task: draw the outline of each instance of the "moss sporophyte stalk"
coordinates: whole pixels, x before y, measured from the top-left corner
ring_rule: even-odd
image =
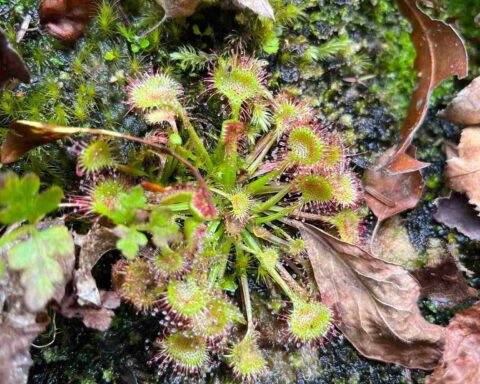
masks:
[[[71,203],[84,216],[98,215],[111,222],[118,237],[117,246],[125,257],[113,267],[113,285],[124,300],[131,302],[139,311],[159,315],[162,332],[156,343],[157,352],[154,358],[162,369],[170,367],[178,374],[205,374],[213,361],[223,360],[230,366],[234,375],[245,381],[253,381],[268,370],[268,362],[263,353],[257,331],[259,327],[249,293],[253,283],[281,290],[285,299],[285,344],[320,343],[331,328],[332,313],[319,299],[302,270],[306,263],[305,243],[287,224],[289,218],[312,219],[347,242],[359,243],[362,218],[359,205],[362,195],[357,177],[350,169],[348,150],[343,144],[342,135],[314,119],[314,110],[304,101],[290,97],[283,91],[272,92],[267,89],[265,63],[238,52],[212,59],[205,87],[209,103],[226,117],[220,125],[213,141],[195,126],[195,117],[186,104],[182,87],[174,78],[164,73],[146,74],[129,82],[127,103],[131,111],[144,117],[153,130],[144,137],[147,142],[166,145],[177,157],[160,155],[145,149],[138,161],[122,162],[115,142],[102,139],[79,145],[78,162],[85,196],[71,196]],[[199,171],[195,175],[186,164],[191,164]]]

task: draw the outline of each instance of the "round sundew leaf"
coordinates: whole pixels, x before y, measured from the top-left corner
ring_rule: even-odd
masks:
[[[132,82],[128,89],[129,95],[129,102],[134,108],[145,111],[153,109],[172,111],[178,111],[181,106],[179,99],[182,95],[182,91],[181,87],[174,79],[167,75],[163,74],[157,74],[153,75],[148,75],[138,80]]]
[[[208,303],[207,307],[202,316],[194,321],[194,329],[196,333],[208,338],[222,336],[235,321],[242,321],[243,317],[238,308],[224,299],[220,298],[215,298]]]
[[[221,95],[225,96],[234,108],[238,110],[245,101],[268,94],[268,92],[264,84],[264,77],[263,66],[261,62],[249,57],[233,56],[228,59],[220,59],[217,67],[213,73],[211,79],[212,87]]]
[[[358,191],[356,186],[355,181],[352,176],[348,174],[339,175],[330,179],[330,180],[334,187],[334,196],[335,200],[344,206],[349,206],[355,204],[358,198]]]
[[[335,192],[332,185],[329,180],[322,176],[308,175],[310,176],[302,176],[297,179],[299,189],[302,195],[302,199],[304,203],[313,202],[317,202],[322,203],[329,202],[334,196]]]
[[[207,349],[205,341],[202,337],[186,334],[188,333],[176,333],[169,336],[163,343],[163,352],[167,358],[171,359],[173,364],[188,371],[194,371],[202,367],[207,361]]]
[[[268,248],[257,254],[257,258],[261,261],[260,262],[265,269],[274,269],[279,259],[279,255],[277,251],[276,250],[272,248]]]
[[[296,164],[307,166],[313,166],[320,162],[324,153],[324,149],[325,145],[321,139],[313,130],[308,127],[302,127],[292,130],[288,139],[289,160]]]
[[[293,336],[299,340],[307,342],[320,338],[324,335],[330,326],[331,316],[329,309],[323,304],[315,302],[310,303],[300,300],[298,300],[293,302],[293,309],[288,319],[288,323],[289,329]]]
[[[167,287],[166,300],[173,311],[182,316],[188,318],[195,318],[201,315],[206,308],[209,297],[208,293],[198,285],[195,281],[189,279],[185,281],[172,280]]]
[[[106,179],[101,181],[96,185],[91,193],[91,210],[96,213],[106,216],[118,206],[119,202],[119,198],[120,194],[126,191],[125,186],[121,183],[115,180],[111,179]]]
[[[229,362],[236,376],[238,376],[246,380],[253,380],[265,372],[267,365],[266,361],[257,345],[253,336],[247,335],[243,340],[234,345],[228,357]]]
[[[249,212],[251,206],[251,202],[250,197],[247,193],[240,191],[230,194],[229,199],[232,205],[232,213],[235,218],[239,220],[245,219]]]
[[[89,144],[82,152],[79,157],[79,163],[82,169],[87,172],[95,172],[101,169],[112,166],[115,162],[111,154],[111,146],[107,141],[103,140],[96,140]]]

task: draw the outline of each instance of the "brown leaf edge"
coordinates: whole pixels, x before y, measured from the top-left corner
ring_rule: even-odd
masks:
[[[468,73],[468,57],[464,43],[453,27],[439,20],[432,19],[417,7],[418,0],[396,0],[401,11],[409,20],[412,26],[411,38],[417,52],[415,67],[418,72],[417,84],[412,95],[407,115],[400,132],[400,142],[380,157],[376,165],[367,176],[368,183],[364,185],[367,193],[367,204],[380,220],[390,217],[412,207],[413,202],[417,199],[418,188],[411,188],[412,200],[408,196],[408,189],[402,191],[404,198],[408,203],[400,202],[387,196],[400,192],[384,186],[388,183],[392,188],[405,187],[409,184],[419,184],[421,176],[419,170],[429,165],[415,159],[411,145],[414,135],[424,120],[432,91],[446,79],[455,75],[459,78],[465,78]],[[391,175],[412,174],[394,182]]]
[[[380,222],[404,211],[415,207],[423,194],[424,182],[421,172],[417,170],[411,172],[396,174],[389,174],[383,167],[389,160],[396,150],[392,147],[382,155],[378,160],[378,168],[374,169],[368,169],[365,173],[363,181],[366,203]],[[411,158],[415,158],[416,148],[411,146],[407,153]]]
[[[92,274],[92,269],[102,256],[109,251],[115,248],[117,237],[113,234],[111,230],[100,226],[96,226],[83,236],[79,235],[75,236],[75,242],[80,248],[78,259],[78,268],[74,270],[73,284],[77,298],[77,302],[81,305],[87,305],[87,304],[99,306],[101,305],[100,291],[98,290],[96,282]]]
[[[456,76],[461,79],[468,75],[468,55],[463,40],[452,26],[442,21],[431,18],[418,8],[419,0],[396,0],[401,11],[410,22],[412,26],[411,38],[417,52],[415,67],[418,72],[417,83],[411,99],[407,115],[400,132],[400,142],[388,168],[395,172],[402,171],[396,168],[395,161],[410,148],[413,137],[423,121],[427,112],[432,91],[445,80],[452,76]]]
[[[31,80],[30,74],[21,57],[16,50],[12,48],[5,32],[0,27],[0,86],[2,86],[10,79],[15,78],[25,83],[29,83]]]
[[[450,103],[445,110],[439,112],[439,116],[455,124],[470,126],[480,124],[480,77],[477,77],[466,87],[460,91]]]
[[[476,384],[480,383],[480,302],[476,302],[473,306],[463,312],[457,313],[451,321],[446,329],[446,344],[442,361],[434,371],[432,375],[427,378],[426,384]]]
[[[408,368],[433,369],[442,355],[444,341],[444,332],[442,327],[428,323],[422,316],[417,304],[420,294],[419,284],[404,268],[380,260],[359,247],[342,241],[309,224],[293,221],[288,223],[298,229],[306,244],[308,255],[314,271],[315,279],[322,297],[327,297],[335,303],[335,308],[338,315],[338,327],[361,354],[368,358],[401,365]]]
[[[42,0],[39,7],[40,22],[45,28],[48,33],[53,36],[59,38],[65,43],[70,44],[74,42],[84,34],[88,24],[96,14],[98,9],[97,5],[100,0]]]
[[[464,195],[457,192],[452,192],[450,196],[436,199],[434,203],[436,207],[436,210],[433,215],[435,220],[443,224],[449,228],[458,230],[461,233],[473,240],[480,241],[480,218],[475,210],[475,206],[469,203],[468,198]]]

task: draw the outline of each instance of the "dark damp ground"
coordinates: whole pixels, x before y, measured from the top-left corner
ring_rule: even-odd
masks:
[[[291,4],[303,6],[306,17],[302,20],[295,18],[294,9],[277,18],[277,23],[260,24],[251,14],[220,11],[217,6],[205,6],[194,16],[184,21],[168,22],[160,33],[149,35],[147,42],[137,37],[161,16],[161,10],[151,0],[122,0],[117,3],[127,15],[131,33],[119,34],[116,27],[126,22],[121,15],[108,29],[97,19],[91,24],[88,34],[71,47],[65,47],[52,38],[34,31],[28,33],[17,47],[32,72],[33,84],[20,86],[13,92],[5,92],[0,98],[0,139],[11,120],[20,119],[48,121],[64,124],[102,127],[136,135],[145,133],[147,126],[134,115],[126,115],[124,83],[118,74],[135,77],[139,69],[166,68],[180,81],[189,86],[205,76],[206,70],[172,60],[169,55],[185,43],[204,52],[220,52],[240,44],[248,51],[269,61],[270,88],[284,87],[295,94],[310,98],[322,118],[350,135],[352,148],[360,155],[354,159],[358,171],[367,166],[372,155],[394,144],[416,75],[412,68],[415,52],[408,38],[409,24],[399,15],[393,0],[296,0]],[[118,308],[111,328],[105,333],[88,330],[77,320],[68,320],[56,315],[56,341],[47,348],[31,349],[35,363],[31,371],[30,384],[72,383],[154,383],[175,382],[171,375],[158,376],[155,367],[148,364],[153,355],[152,344],[159,332],[158,318],[137,314],[129,305]],[[423,383],[426,374],[362,358],[343,337],[333,334],[324,345],[314,350],[304,348],[287,350],[271,344],[267,354],[272,370],[263,383]],[[480,267],[477,244],[435,222],[432,217],[433,199],[447,193],[441,177],[445,159],[441,149],[442,140],[458,140],[460,129],[438,118],[436,114],[467,81],[450,80],[434,93],[432,108],[415,140],[420,159],[433,164],[425,172],[427,184],[424,196],[418,207],[404,215],[412,242],[421,251],[429,237],[440,237],[459,246],[461,263],[478,274]],[[19,172],[30,170],[37,172],[45,182],[54,182],[75,193],[73,157],[63,147],[51,145],[33,152],[11,167]],[[446,0],[444,12],[436,12],[439,17],[456,21],[467,42],[471,58],[471,78],[478,75],[478,53],[476,49],[480,40],[480,30],[473,20],[480,11],[478,1]],[[34,18],[30,27],[37,27],[38,0],[0,1],[0,24],[14,41],[15,32],[28,13]],[[429,321],[445,324],[459,308],[441,309],[428,302],[421,302],[421,308]],[[116,255],[103,258],[94,270],[99,286],[109,287],[109,268]],[[188,87],[186,98],[198,116],[208,116],[209,111],[197,100],[198,88]],[[224,383],[232,382],[224,366],[218,366],[209,377],[189,381]],[[276,320],[266,308],[259,308],[274,333]],[[323,46],[321,59],[313,60],[310,56],[312,46]],[[47,332],[36,341],[37,345],[48,343],[53,335]],[[125,144],[122,153],[128,158],[132,144]],[[471,278],[471,285],[480,288],[479,278]],[[337,41],[337,47],[325,48],[324,43]],[[341,40],[347,36],[352,42],[341,47]],[[288,9],[275,0],[277,9]],[[215,117],[210,116],[206,121],[215,122]],[[212,126],[204,124],[205,131]]]

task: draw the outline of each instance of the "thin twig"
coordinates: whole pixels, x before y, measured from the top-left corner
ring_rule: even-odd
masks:
[[[29,14],[27,14],[24,19],[17,33],[16,38],[16,42],[17,44],[20,43],[29,29],[29,26],[32,19],[32,16]]]

